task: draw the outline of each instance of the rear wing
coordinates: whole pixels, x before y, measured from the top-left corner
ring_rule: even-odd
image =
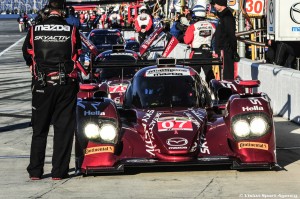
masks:
[[[194,68],[192,67],[199,66],[206,66],[219,65],[219,66],[223,65],[223,61],[219,58],[215,58],[197,59],[183,59],[163,58],[159,58],[156,60],[138,60],[130,62],[131,61],[126,61],[126,63],[123,61],[98,61],[93,63],[93,68],[119,68],[140,67],[144,67],[157,65],[159,67],[167,67],[165,66],[171,67],[177,65],[188,66]]]

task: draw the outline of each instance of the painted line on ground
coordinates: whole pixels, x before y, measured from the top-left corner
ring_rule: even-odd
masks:
[[[0,57],[8,51],[15,46],[25,38],[27,36],[25,36],[23,37],[13,44],[4,50],[0,53]]]

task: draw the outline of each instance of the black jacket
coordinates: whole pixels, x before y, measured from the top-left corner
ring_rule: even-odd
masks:
[[[58,71],[59,67],[64,69],[66,73],[70,73],[74,68],[74,61],[76,61],[78,57],[78,52],[81,48],[81,41],[80,36],[78,30],[74,27],[70,25],[61,17],[57,15],[50,15],[46,20],[41,22],[34,26],[29,30],[26,38],[22,47],[23,55],[27,65],[34,65],[34,72],[37,72],[36,69],[40,72],[50,73],[51,72]]]
[[[237,40],[235,35],[236,27],[235,19],[232,14],[230,10],[226,7],[222,12],[218,13],[219,21],[216,29],[215,36],[215,51],[219,54],[220,50],[224,50],[228,52],[236,52],[237,50]]]

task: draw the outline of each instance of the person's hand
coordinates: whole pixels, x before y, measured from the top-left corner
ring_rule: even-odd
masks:
[[[29,67],[31,74],[33,74],[33,66],[31,64]]]
[[[212,55],[213,58],[218,58],[219,57],[217,53],[213,52]]]
[[[271,46],[272,44],[272,40],[268,40],[268,45]]]

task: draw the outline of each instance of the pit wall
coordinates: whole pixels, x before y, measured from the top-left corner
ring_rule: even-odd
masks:
[[[249,59],[242,58],[238,64],[238,74],[242,79],[247,80],[260,80],[261,84],[257,91],[266,93],[270,97],[271,101],[271,105],[273,109],[274,114],[297,123],[300,124],[300,71],[276,65],[268,64],[257,61],[253,61]]]

